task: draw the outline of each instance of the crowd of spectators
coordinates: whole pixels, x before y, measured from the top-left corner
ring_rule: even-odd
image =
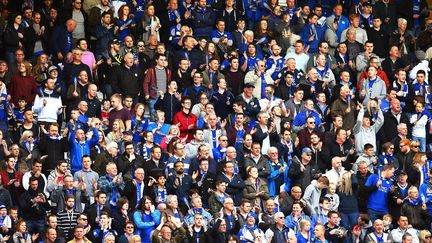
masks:
[[[432,107],[431,103],[432,15],[432,0],[285,0],[92,0],[0,0],[0,242],[11,243],[89,243],[137,242],[174,243],[246,242],[260,243],[431,242],[432,202]]]

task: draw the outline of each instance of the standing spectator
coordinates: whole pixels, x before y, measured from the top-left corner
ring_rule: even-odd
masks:
[[[23,192],[23,188],[21,184],[23,173],[15,170],[16,165],[17,161],[15,159],[13,155],[10,155],[6,157],[5,161],[5,165],[3,170],[0,170],[1,181],[4,188],[8,190],[10,192],[13,204],[14,205],[18,205],[19,201],[20,201],[21,193]]]
[[[8,64],[8,65],[12,65],[16,61],[14,53],[17,50],[24,47],[24,42],[23,44],[24,38],[24,28],[22,25],[22,15],[20,14],[14,14],[16,15],[10,17],[12,21],[6,26],[3,36],[4,40],[4,48],[6,52],[6,60]]]
[[[106,200],[108,200],[108,204],[111,208],[112,210],[117,206],[117,202],[120,197],[120,192],[124,190],[125,185],[123,180],[122,175],[117,173],[117,166],[113,162],[109,162],[106,166],[106,168],[107,174],[105,175],[100,177],[97,183],[100,190],[106,193]]]
[[[143,76],[140,69],[137,68],[134,64],[134,57],[132,53],[126,53],[123,58],[123,65],[118,66],[114,69],[112,73],[110,82],[114,93],[118,93],[124,95],[128,95],[132,97],[136,102],[141,89],[141,83],[143,79]]]
[[[57,121],[58,117],[62,112],[62,103],[60,95],[55,89],[55,81],[52,79],[47,79],[45,82],[45,88],[43,89],[41,88],[36,96],[34,101],[33,110],[38,116],[38,121],[46,124],[53,123]]]
[[[133,216],[135,225],[137,226],[137,230],[136,234],[140,235],[143,241],[141,242],[150,243],[151,232],[156,228],[156,225],[159,225],[161,218],[160,212],[155,207],[152,201],[148,196],[144,196],[140,202]]]
[[[32,68],[30,62],[24,62],[17,65],[18,67],[18,74],[13,75],[8,87],[8,92],[11,96],[11,100],[14,105],[18,105],[18,101],[21,97],[25,97],[26,104],[33,104],[37,91],[36,83],[35,79],[31,75],[31,70]]]
[[[156,66],[147,69],[144,80],[143,85],[144,96],[145,100],[149,102],[149,111],[151,115],[154,115],[155,110],[154,107],[155,104],[160,95],[160,92],[166,93],[169,83],[172,79],[172,75],[170,70],[168,68],[167,56],[159,54],[155,55]]]
[[[69,138],[69,142],[71,150],[71,169],[72,173],[82,169],[81,159],[85,155],[90,155],[90,149],[94,147],[98,143],[99,139],[99,134],[97,130],[94,126],[94,122],[92,122],[91,127],[93,127],[93,135],[90,139],[86,139],[86,135],[82,129],[77,129],[76,131],[72,131]]]
[[[28,226],[28,231],[33,234],[38,232],[42,232],[45,224],[45,219],[47,212],[50,208],[50,204],[49,204],[45,194],[38,192],[37,187],[38,189],[38,179],[33,176],[30,180],[30,185],[29,189],[22,194],[20,201],[20,205],[23,211],[23,219],[25,219]]]
[[[58,211],[57,215],[58,225],[59,229],[63,231],[65,239],[69,239],[70,238],[69,233],[73,228],[77,226],[77,220],[80,215],[80,212],[75,209],[76,203],[75,204],[75,199],[73,195],[68,195],[64,198],[65,202],[65,206],[63,210]]]
[[[190,142],[193,138],[193,129],[196,128],[197,118],[194,114],[191,113],[191,109],[192,101],[188,96],[184,96],[181,101],[182,109],[182,110],[176,113],[173,119],[173,124],[175,125],[179,124],[180,134],[180,138],[186,140],[186,142]]]
[[[76,21],[72,19],[68,19],[63,27],[63,25],[57,25],[53,31],[50,43],[52,47],[52,52],[54,56],[54,63],[61,63],[62,61],[66,61],[66,57],[70,56],[70,54],[73,48],[72,32],[76,29],[77,25]],[[75,0],[80,1],[82,0]]]
[[[302,150],[300,161],[291,163],[288,171],[288,175],[292,181],[292,185],[296,186],[300,186],[301,190],[305,190],[312,180],[317,177],[320,173],[318,166],[311,161],[312,151],[310,148],[305,147]]]
[[[392,181],[389,179],[393,176],[395,168],[391,165],[387,165],[382,168],[380,175],[374,174],[368,177],[367,182],[366,180],[365,186],[370,188],[371,193],[370,193],[367,206],[368,210],[368,213],[371,217],[372,222],[376,219],[382,218],[383,215],[388,213],[389,208],[388,207],[388,197],[390,190],[392,186]]]
[[[76,188],[73,184],[74,181],[72,175],[67,175],[63,177],[63,186],[55,190],[51,194],[51,201],[53,212],[59,212],[63,210],[68,207],[66,198],[71,194],[74,198],[75,203],[73,208],[80,213],[84,211],[82,204],[89,204],[89,196],[87,195],[86,186],[85,182],[81,182]]]

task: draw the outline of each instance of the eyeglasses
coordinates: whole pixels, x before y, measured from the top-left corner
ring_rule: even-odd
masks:
[[[415,145],[411,147],[415,148],[419,148],[421,146],[417,145]]]
[[[144,45],[138,45],[136,46],[140,48],[145,47]]]
[[[425,236],[425,239],[430,239],[431,237],[431,235],[427,236]]]

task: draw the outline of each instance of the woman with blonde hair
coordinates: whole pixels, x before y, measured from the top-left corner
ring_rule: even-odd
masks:
[[[112,131],[107,134],[106,139],[106,143],[113,142],[119,143],[122,141],[123,135],[124,134],[122,134],[125,129],[125,127],[124,122],[120,119],[115,119],[113,123],[112,130]]]
[[[142,241],[141,242],[141,237],[139,235],[136,235],[132,236],[128,243],[141,243]]]
[[[351,174],[351,172],[347,171],[342,175],[342,179],[340,181],[337,189],[337,193],[340,199],[340,203],[338,209],[341,219],[341,226],[347,229],[349,229],[357,224],[357,219],[359,214],[358,207],[357,195],[358,187],[358,183],[355,174]]]
[[[46,54],[42,54],[38,56],[36,64],[34,66],[31,74],[35,79],[38,86],[42,86],[45,80],[47,79],[48,75],[48,70],[49,66],[48,59],[48,55]]]
[[[408,181],[413,185],[417,186],[417,187],[423,183],[428,177],[429,166],[427,157],[426,153],[420,152],[419,152],[414,155],[412,162],[412,169],[406,171],[408,175]]]
[[[412,140],[410,144],[410,148],[412,149],[414,153],[416,153],[420,152],[420,146],[421,146],[419,141]]]
[[[431,232],[428,230],[423,230],[421,231],[420,231],[418,236],[419,240],[420,243],[430,243],[431,241]]]
[[[33,136],[33,132],[29,130],[27,130],[23,132],[21,137],[19,141],[19,147],[21,156],[25,158],[27,161],[31,159],[32,158],[33,150],[35,146],[35,140]]]
[[[307,243],[312,241],[313,235],[312,237],[311,226],[311,222],[305,219],[304,219],[300,221],[300,232],[296,235],[298,243]]]
[[[170,142],[173,138],[179,138],[180,132],[179,127],[175,125],[172,125],[169,129],[168,134],[164,137],[163,137],[161,141],[160,146],[163,151],[166,151]]]

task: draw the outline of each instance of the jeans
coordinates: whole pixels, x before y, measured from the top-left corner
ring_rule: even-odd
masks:
[[[149,115],[152,119],[153,117],[153,116],[155,112],[155,111],[154,107],[157,101],[157,99],[150,98],[148,101],[149,113]]]
[[[357,221],[359,214],[358,212],[354,212],[352,213],[340,213],[341,221],[341,226],[348,230],[350,230],[353,226],[357,224]]]
[[[16,61],[15,54],[14,52],[6,51],[5,56],[6,62],[9,63],[7,64],[11,66]]]
[[[420,143],[420,151],[422,152],[426,152],[426,138],[418,137],[413,137],[412,140],[417,141]]]
[[[27,228],[29,233],[31,234],[38,233],[43,231],[45,227],[45,220],[43,219],[39,219],[35,220],[26,220]]]
[[[385,214],[387,214],[387,212],[381,212],[371,209],[369,209],[367,210],[370,217],[371,222],[373,222],[377,219],[382,219]]]

